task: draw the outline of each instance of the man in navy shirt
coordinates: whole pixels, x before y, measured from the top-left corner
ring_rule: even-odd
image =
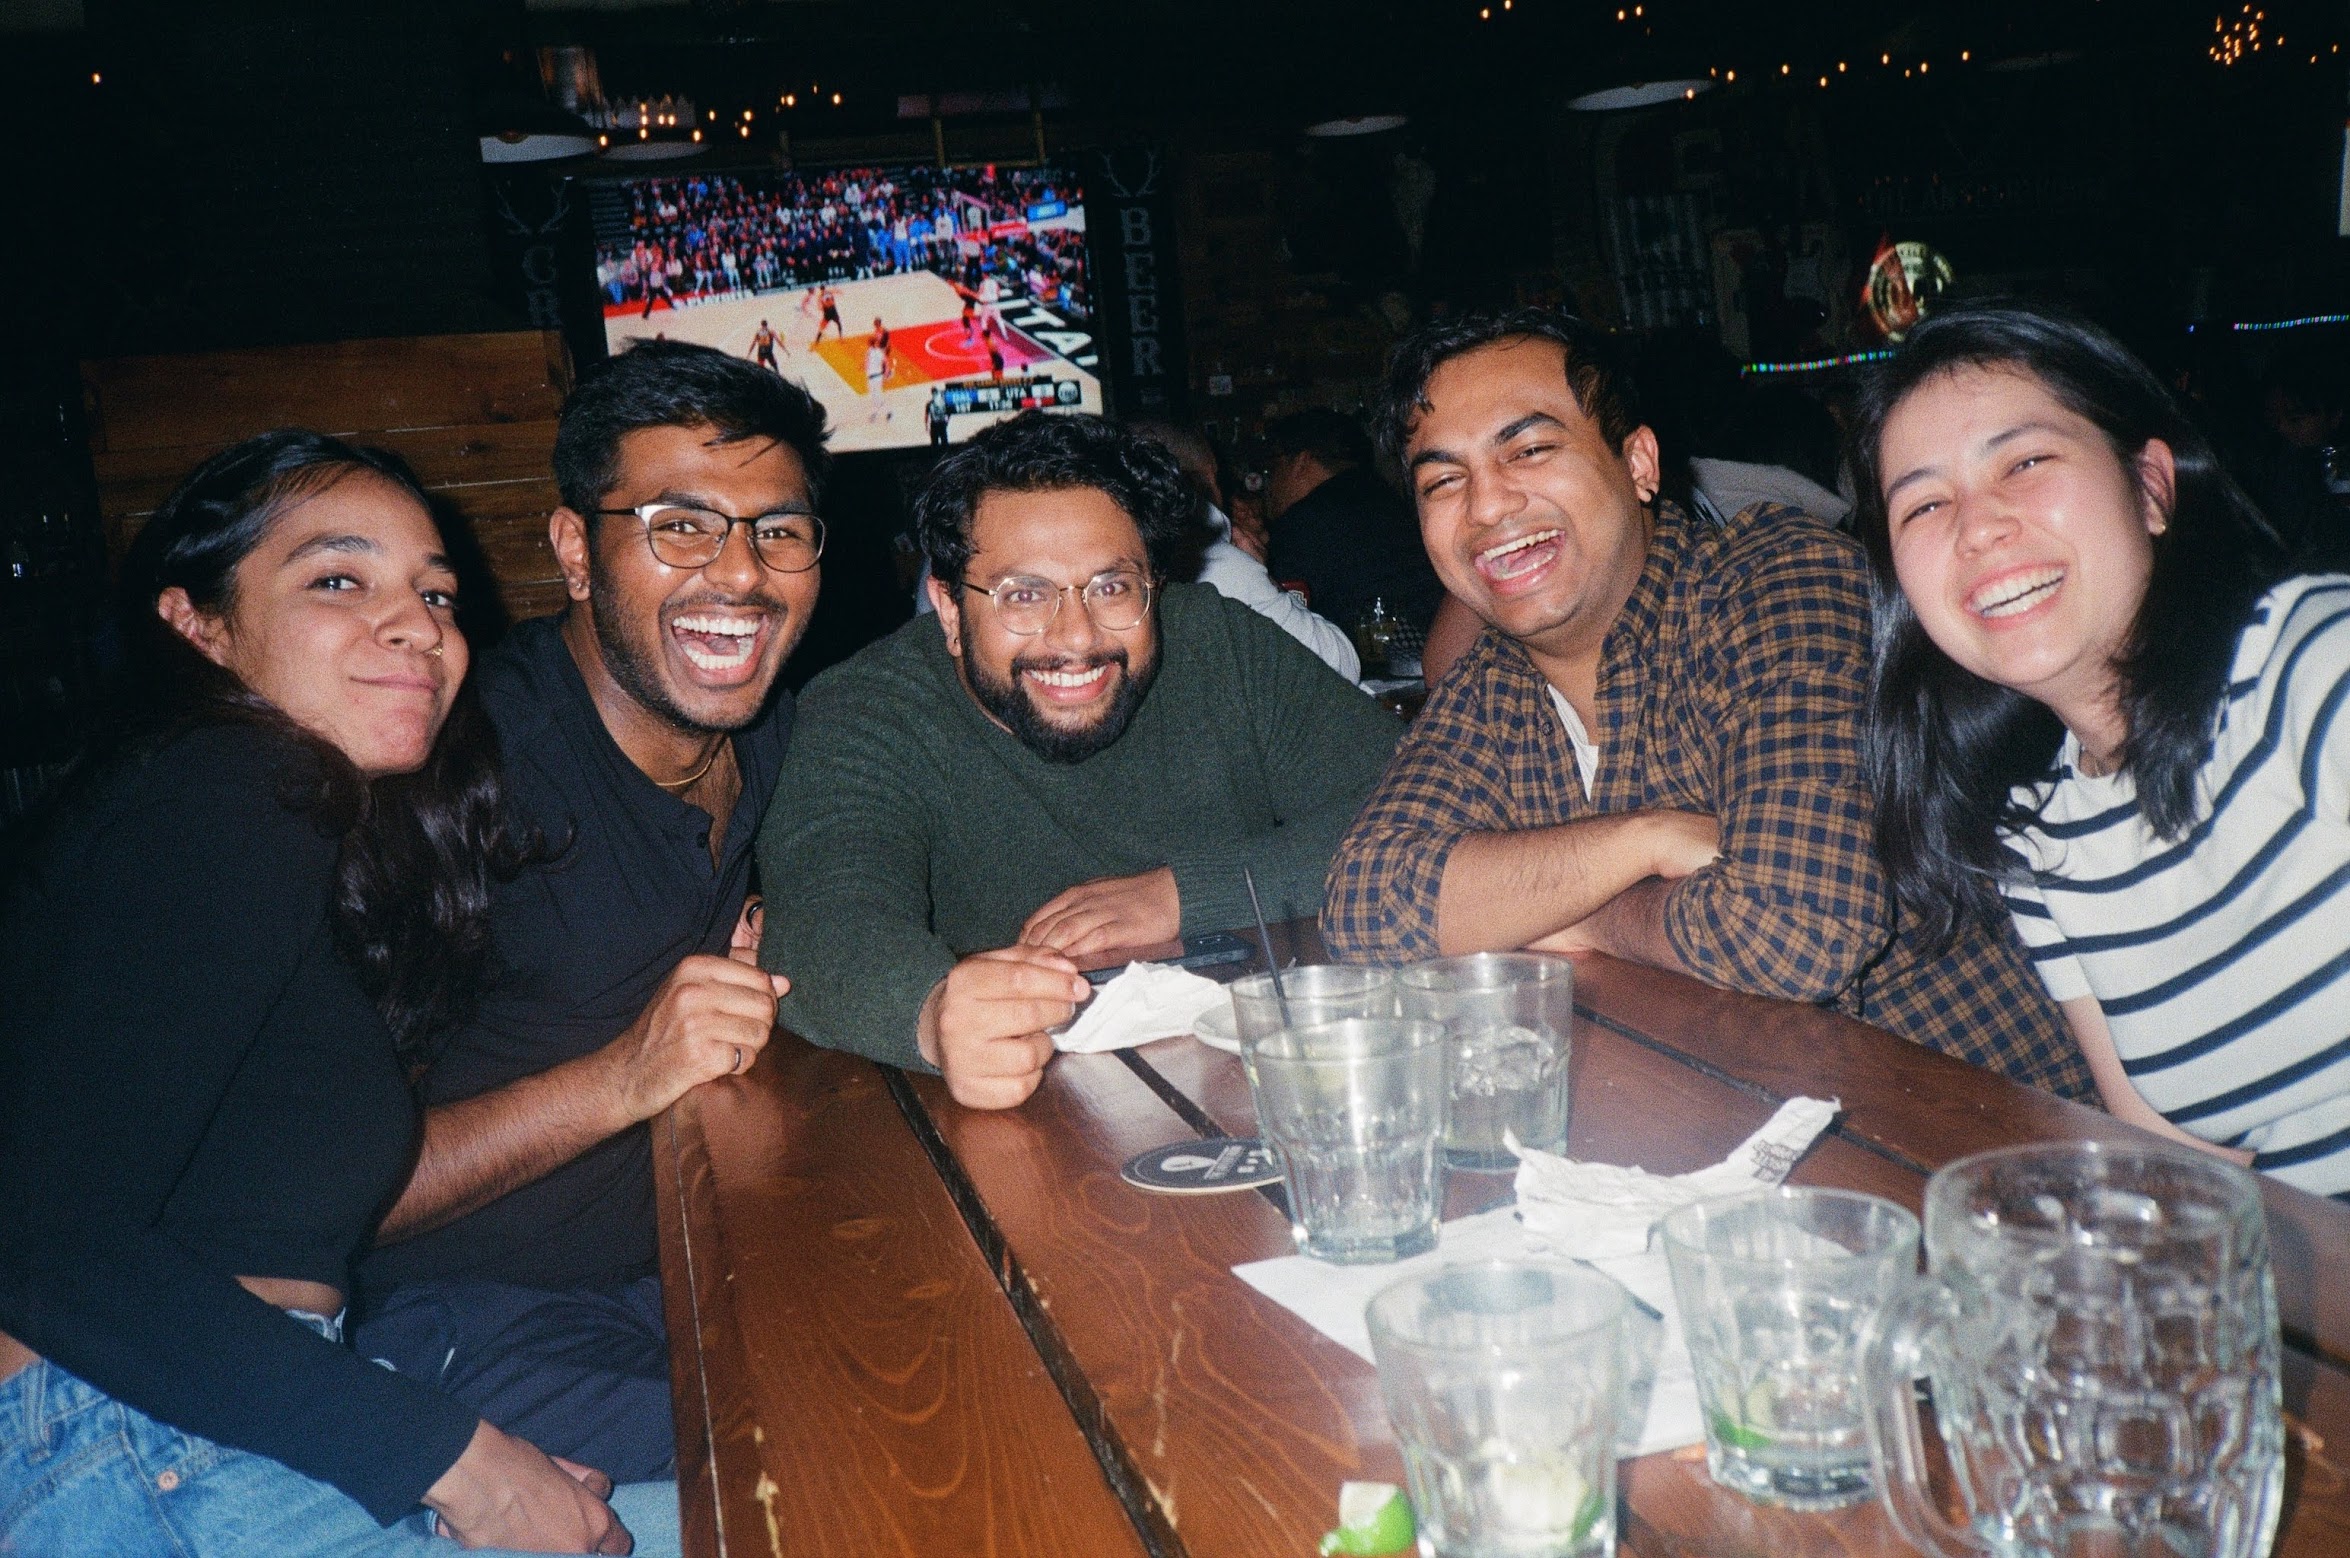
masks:
[[[627,1482],[670,1475],[674,1457],[646,1122],[693,1086],[745,1069],[767,1039],[784,979],[758,970],[758,908],[748,901],[752,847],[791,726],[792,703],[774,684],[816,601],[823,528],[815,509],[826,462],[824,412],[802,389],[752,364],[703,347],[658,341],[638,345],[581,386],[565,405],[554,454],[563,501],[549,529],[572,603],[562,616],[520,623],[478,666],[475,685],[497,728],[515,820],[545,841],[540,860],[493,889],[494,978],[419,1083],[428,1114],[419,1162],[361,1271],[359,1352],[431,1378],[503,1428]]]

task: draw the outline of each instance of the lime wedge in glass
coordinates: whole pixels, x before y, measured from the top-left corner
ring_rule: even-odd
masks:
[[[1739,1403],[1739,1417],[1744,1417],[1744,1422],[1738,1422],[1727,1413],[1716,1410],[1708,1421],[1715,1439],[1735,1450],[1768,1450],[1773,1437],[1764,1431],[1775,1423],[1770,1379],[1755,1379]]]
[[[1402,1490],[1393,1484],[1349,1481],[1342,1485],[1339,1500],[1339,1527],[1323,1536],[1318,1549],[1325,1558],[1379,1558],[1408,1551],[1416,1541],[1416,1525],[1410,1504]]]

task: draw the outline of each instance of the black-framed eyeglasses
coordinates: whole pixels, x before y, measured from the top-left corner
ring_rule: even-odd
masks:
[[[1134,569],[1119,568],[1102,571],[1081,585],[1059,585],[1036,576],[1010,575],[989,588],[966,582],[960,587],[989,597],[1001,627],[1019,637],[1042,634],[1055,618],[1065,596],[1076,592],[1093,624],[1105,631],[1118,632],[1136,628],[1146,616],[1153,587],[1151,579]]]
[[[804,572],[815,566],[823,551],[826,526],[813,511],[780,510],[752,517],[736,517],[707,509],[664,502],[653,502],[629,508],[598,510],[605,517],[634,516],[643,523],[648,543],[657,560],[668,566],[684,569],[705,568],[723,552],[729,534],[735,525],[748,526],[755,554],[769,570],[784,573]]]

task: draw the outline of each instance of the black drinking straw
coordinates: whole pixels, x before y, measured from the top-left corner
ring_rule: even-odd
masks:
[[[1271,946],[1269,933],[1250,869],[1243,866],[1244,879],[1268,969],[1281,1013],[1283,1025],[1288,1027],[1291,1021],[1280,971]]]

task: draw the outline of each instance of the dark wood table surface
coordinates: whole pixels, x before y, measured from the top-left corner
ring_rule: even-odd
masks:
[[[654,1125],[686,1550],[691,1555],[1195,1555],[1201,1558],[1305,1558],[1331,1523],[1343,1479],[1403,1480],[1371,1366],[1232,1276],[1234,1265],[1291,1251],[1288,1219],[1264,1193],[1168,1197],[1126,1186],[1118,1168],[1140,1150],[1204,1134],[1252,1135],[1254,1116],[1238,1060],[1185,1037],[1114,1054],[1058,1057],[1035,1098],[1012,1112],[963,1110],[939,1083],[780,1036],[747,1075],[697,1089]],[[1596,957],[1579,959],[1570,1153],[1675,1174],[1717,1161],[1790,1095],[1839,1096],[1844,1111],[1794,1171],[1792,1182],[1864,1189],[1917,1209],[1926,1174],[1967,1152],[2010,1143],[2138,1134],[2106,1116],[2003,1081],[1828,1012],[1722,992],[1676,976]],[[2287,1344],[2288,1502],[2277,1553],[2302,1558],[2350,1554],[2350,1207],[2264,1184]],[[1765,1510],[1713,1486],[1696,1448],[1621,1463],[1623,1548],[1641,1556],[1905,1553],[1875,1503],[1823,1516]],[[1457,1216],[1509,1198],[1508,1176],[1452,1175],[1449,1212]],[[1310,926],[1275,927],[1279,955],[1315,960]]]

